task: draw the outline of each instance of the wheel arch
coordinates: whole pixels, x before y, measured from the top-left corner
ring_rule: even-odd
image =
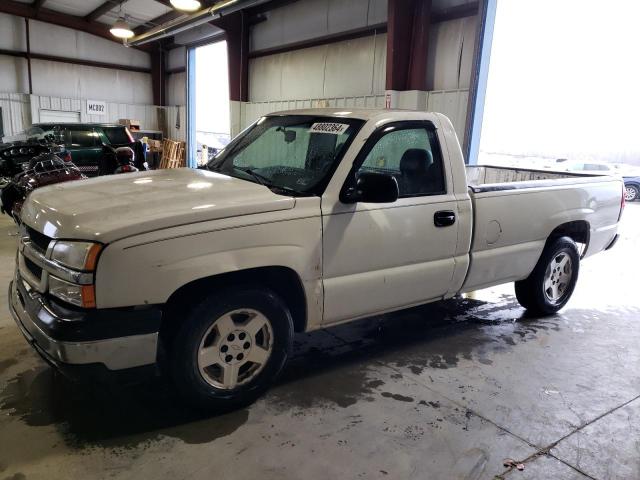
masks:
[[[548,236],[545,247],[558,238],[566,236],[570,238],[576,243],[584,245],[580,252],[580,257],[584,256],[589,244],[590,236],[590,225],[588,221],[584,220],[576,220],[574,221],[566,222],[554,228]]]
[[[181,317],[201,299],[206,295],[221,289],[233,286],[251,286],[260,285],[269,287],[283,299],[291,311],[295,332],[301,332],[306,330],[307,322],[307,304],[303,284],[298,274],[292,268],[281,266],[267,266],[222,273],[194,280],[182,286],[172,293],[163,308],[163,318],[160,331],[160,335],[163,344],[168,345],[180,324]]]

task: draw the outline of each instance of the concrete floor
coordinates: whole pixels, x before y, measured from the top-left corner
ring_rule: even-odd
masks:
[[[638,248],[640,244],[640,203],[628,205],[623,219],[622,238],[615,249],[583,262],[577,292],[560,315],[540,319],[527,317],[514,299],[511,285],[478,293],[471,298],[448,301],[296,338],[296,353],[279,384],[253,406],[228,414],[203,418],[181,406],[168,389],[158,382],[118,391],[70,384],[50,370],[26,344],[7,313],[5,292],[13,270],[15,236],[6,216],[0,224],[0,479],[107,478],[202,479],[206,478],[317,479],[331,478],[456,479],[640,479],[640,372],[640,298],[638,294]],[[524,463],[524,471],[504,469],[505,457]]]

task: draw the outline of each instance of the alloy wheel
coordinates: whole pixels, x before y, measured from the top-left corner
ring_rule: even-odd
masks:
[[[274,338],[272,326],[267,317],[258,311],[251,309],[238,309],[226,313],[214,321],[205,333],[200,343],[197,362],[200,373],[207,383],[218,389],[231,390],[250,382],[260,373],[267,363],[273,350],[273,344]]]
[[[564,298],[569,288],[573,273],[571,257],[566,253],[560,253],[553,257],[546,270],[544,280],[544,292],[546,297],[551,303],[556,304],[560,303]]]

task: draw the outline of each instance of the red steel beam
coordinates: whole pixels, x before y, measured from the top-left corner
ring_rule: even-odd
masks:
[[[399,91],[410,90],[427,90],[427,64],[429,41],[429,26],[431,22],[431,0],[388,0],[387,45],[386,89]]]
[[[212,23],[216,26],[225,30],[227,43],[228,60],[229,92],[231,101],[240,101],[244,102],[248,101],[248,75],[249,31],[248,18],[244,11],[240,11],[224,17]]]
[[[23,51],[8,50],[0,49],[0,55],[3,55],[27,59],[29,55],[32,60],[41,60],[62,63],[110,69],[111,70],[120,70],[141,73],[152,73],[149,68],[102,62],[49,55],[46,54],[30,53]]]

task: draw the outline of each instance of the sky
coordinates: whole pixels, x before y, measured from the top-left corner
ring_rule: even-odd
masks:
[[[480,151],[536,155],[558,158],[607,160],[640,164],[640,15],[640,0],[498,0],[481,139]]]
[[[196,130],[199,131],[230,134],[230,126],[229,95],[227,52],[226,40],[196,48],[195,57],[196,83],[195,87],[197,100],[196,105]]]

